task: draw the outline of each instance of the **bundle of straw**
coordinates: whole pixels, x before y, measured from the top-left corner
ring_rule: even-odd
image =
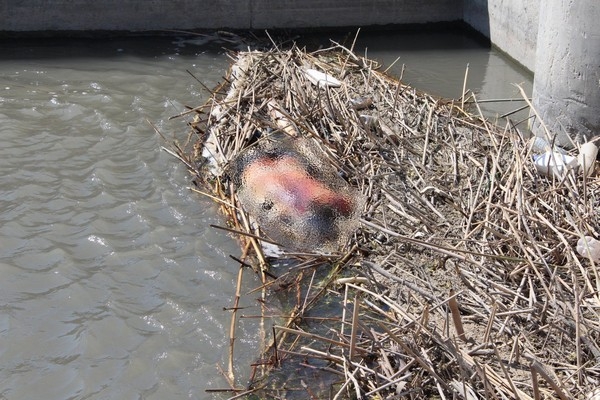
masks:
[[[262,276],[263,303],[273,300],[272,293],[285,294],[287,308],[273,321],[273,331],[266,328],[262,362],[256,364],[250,384],[241,389],[235,380],[232,360],[227,374],[238,397],[251,393],[275,398],[534,398],[585,398],[600,382],[600,280],[597,263],[574,252],[578,238],[600,234],[600,180],[597,176],[565,175],[562,179],[540,176],[533,167],[531,145],[510,122],[503,127],[484,119],[473,94],[454,103],[422,93],[379,70],[378,64],[338,44],[331,48],[312,53],[296,49],[238,53],[224,84],[216,88],[209,102],[192,110],[196,114],[189,143],[176,146],[176,154],[190,167],[199,191],[218,201],[229,223],[227,229],[239,236],[243,250],[240,271],[249,264]],[[293,267],[274,275],[270,268],[272,261],[264,255],[260,227],[254,227],[236,199],[236,189],[222,173],[228,162],[250,145],[256,132],[277,131],[310,139],[324,151],[324,162],[334,167],[347,182],[362,192],[367,200],[361,212],[360,226],[338,253],[285,254]],[[314,84],[305,73],[312,68],[339,80],[339,87]],[[232,321],[230,360],[234,359],[235,323],[241,291],[238,286]],[[463,108],[470,103],[477,115]],[[206,154],[214,164],[208,167]]]

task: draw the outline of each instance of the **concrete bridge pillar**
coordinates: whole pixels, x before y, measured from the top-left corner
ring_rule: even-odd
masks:
[[[573,142],[583,143],[596,135],[600,135],[600,3],[596,0],[544,0],[540,6],[540,11],[533,92],[533,105],[549,130],[551,135],[556,137],[556,143],[567,148],[573,147]],[[537,136],[545,136],[539,122],[535,120],[532,125],[533,133]]]

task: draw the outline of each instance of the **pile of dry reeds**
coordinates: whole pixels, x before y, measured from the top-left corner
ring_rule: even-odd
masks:
[[[600,383],[600,281],[598,265],[574,251],[577,240],[584,235],[600,236],[600,178],[570,174],[561,179],[541,177],[531,165],[532,147],[510,123],[503,128],[465,110],[466,102],[476,113],[479,109],[473,96],[453,102],[437,99],[414,89],[378,70],[378,65],[337,44],[333,48],[309,54],[299,49],[246,52],[233,56],[234,68],[207,103],[188,112],[196,115],[188,143],[176,145],[178,155],[194,173],[197,190],[221,203],[230,231],[236,232],[242,244],[240,279],[247,265],[261,275],[265,325],[265,346],[261,360],[254,365],[250,384],[241,388],[233,375],[235,330],[241,293],[239,283],[233,306],[230,365],[226,373],[238,398],[253,393],[260,398],[431,398],[502,399],[589,398]],[[264,256],[260,244],[261,230],[253,229],[246,214],[238,205],[234,186],[220,175],[211,175],[202,154],[208,134],[218,139],[216,161],[221,167],[246,147],[256,131],[269,132],[281,129],[273,117],[272,103],[300,134],[313,140],[327,153],[327,159],[349,183],[363,192],[367,199],[359,228],[340,254],[287,254],[286,268],[269,269],[272,262]],[[321,70],[343,82],[340,88],[321,88],[306,80],[306,68]],[[268,304],[281,303],[276,318]]]

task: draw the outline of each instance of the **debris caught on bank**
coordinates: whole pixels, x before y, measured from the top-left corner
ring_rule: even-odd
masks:
[[[560,179],[564,177],[568,173],[576,169],[579,165],[576,157],[556,152],[547,152],[540,155],[537,155],[533,157],[535,167],[539,173],[545,176],[553,177]]]
[[[590,257],[594,261],[600,262],[600,241],[590,236],[585,236],[578,240],[576,249],[579,254],[584,257]]]
[[[269,138],[264,137],[235,157],[229,164],[227,175],[236,189],[236,194],[240,204],[263,235],[287,249],[297,251],[336,251],[347,242],[349,236],[358,225],[358,215],[363,202],[359,193],[351,188],[330,165],[323,164],[326,155],[310,141],[302,138],[291,138],[273,133]]]
[[[233,67],[205,105],[191,109],[195,116],[188,142],[174,145],[178,157],[185,162],[193,176],[197,192],[214,199],[221,206],[228,230],[241,242],[240,277],[233,302],[228,365],[222,370],[231,387],[209,389],[231,392],[232,398],[390,398],[491,398],[514,399],[584,398],[600,384],[600,274],[594,259],[577,253],[577,242],[584,236],[600,237],[600,184],[595,161],[586,174],[541,178],[532,161],[532,145],[511,123],[499,125],[480,115],[474,93],[466,93],[456,102],[440,99],[421,92],[380,71],[379,65],[338,44],[311,54],[298,48],[243,52],[232,55]],[[317,217],[311,198],[270,180],[271,193],[260,194],[260,184],[244,180],[252,160],[266,160],[262,172],[286,175],[298,170],[297,183],[314,178],[314,189],[341,195],[324,195],[332,216]],[[257,362],[248,368],[247,381],[234,366],[238,322],[244,318],[259,318],[263,343]],[[246,296],[239,285],[247,267],[252,267],[263,283]],[[240,304],[255,305],[260,315],[247,315]],[[277,244],[277,258],[268,257],[264,249]],[[276,163],[291,155],[291,170]],[[304,217],[315,217],[315,226],[301,224]],[[297,204],[284,197],[291,194],[305,201]],[[460,106],[473,103],[472,111]]]

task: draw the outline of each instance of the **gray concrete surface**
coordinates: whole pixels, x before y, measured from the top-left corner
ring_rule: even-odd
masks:
[[[215,0],[211,1],[185,0],[62,0],[55,1],[34,0],[0,0],[0,31],[22,32],[27,31],[67,31],[112,30],[135,31],[170,29],[188,29],[199,28],[214,29],[228,27],[245,29],[250,26],[252,14],[250,8],[252,0]]]
[[[454,21],[462,20],[462,0],[328,0],[118,0],[82,0],[60,1],[30,0],[0,0],[0,31],[24,32],[29,31],[118,30],[141,31],[147,30],[190,29],[247,29],[356,26]]]
[[[252,11],[252,28],[291,28],[314,27],[361,26],[397,24],[414,24],[434,22],[460,21],[462,17],[462,0],[345,0],[259,0],[253,2]]]
[[[600,8],[595,0],[573,2],[572,0],[546,0],[540,11],[540,21],[537,45],[536,68],[533,91],[533,105],[548,128],[551,137],[556,136],[559,144],[571,148],[571,140],[581,143],[600,133]],[[536,136],[543,136],[544,132],[538,120],[531,127]]]
[[[464,11],[463,18],[465,22],[490,39],[495,46],[531,71],[535,71],[535,57],[538,27],[538,19],[540,4],[540,0],[464,0]]]

